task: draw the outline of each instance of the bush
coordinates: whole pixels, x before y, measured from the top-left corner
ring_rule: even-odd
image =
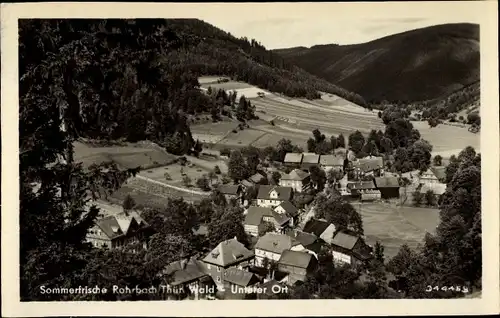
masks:
[[[165,172],[164,175],[165,179],[168,181],[172,180],[172,179],[169,173],[167,172]]]
[[[231,153],[231,150],[228,148],[224,148],[220,151],[220,155],[222,156],[226,156],[229,157]]]
[[[237,131],[238,130],[234,129],[233,128],[232,133],[237,133]]]
[[[228,175],[224,174],[223,173],[221,180],[222,183],[225,184],[229,184],[232,180]]]
[[[207,177],[205,176],[201,176],[203,177],[198,178],[196,182],[196,185],[201,189],[204,191],[208,191],[210,190],[209,181]]]
[[[219,166],[217,164],[214,168],[214,170],[213,170],[215,174],[219,175],[220,173],[221,175],[221,171]]]
[[[274,120],[271,120],[270,123],[272,126],[275,126]]]
[[[184,186],[189,187],[191,187],[191,183],[192,181],[190,177],[186,175],[184,175],[182,180],[184,185]]]

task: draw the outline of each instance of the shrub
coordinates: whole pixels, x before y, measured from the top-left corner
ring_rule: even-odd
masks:
[[[192,181],[190,177],[186,175],[184,175],[182,180],[184,185],[187,187],[191,187],[191,183]]]
[[[210,190],[209,181],[207,177],[205,176],[201,176],[203,177],[198,178],[196,182],[196,185],[201,189],[204,191],[208,191]]]
[[[165,172],[164,175],[165,179],[168,181],[172,180],[172,179],[169,173],[167,172]]]
[[[217,164],[214,168],[214,171],[213,172],[218,175],[221,174],[221,171],[219,166]]]
[[[232,133],[237,133],[237,131],[238,130],[234,129],[233,128]]]

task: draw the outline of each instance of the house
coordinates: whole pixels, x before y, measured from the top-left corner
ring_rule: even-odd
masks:
[[[446,175],[445,170],[443,167],[431,167],[424,172],[419,176],[419,180],[420,184],[436,184],[441,183],[443,182],[441,181],[446,179]]]
[[[291,249],[293,251],[306,252],[311,254],[318,258],[318,255],[325,243],[322,239],[320,239],[314,234],[301,231],[297,230],[293,230],[286,233],[293,238],[293,245]]]
[[[319,155],[314,153],[304,153],[302,158],[301,169],[308,170],[313,166],[319,166]]]
[[[266,184],[267,182],[267,176],[265,176],[261,173],[258,172],[248,178],[248,181],[255,185],[258,184]]]
[[[298,281],[304,281],[308,273],[310,273],[315,269],[317,265],[317,261],[315,257],[309,253],[296,251],[286,250],[282,254],[278,263],[278,271],[288,274],[288,278],[286,279],[286,283],[290,285],[294,284]]]
[[[87,233],[86,240],[91,243],[94,247],[118,248],[127,245],[135,243],[142,242],[145,249],[147,246],[144,239],[151,234],[152,229],[148,223],[144,221],[136,211],[125,211],[120,213],[102,218],[97,220],[94,226],[90,228],[89,232]]]
[[[246,212],[244,223],[244,228],[246,233],[252,236],[259,236],[259,232],[264,229],[266,221],[274,225],[274,230],[277,232],[281,232],[288,227],[291,218],[285,214],[281,214],[275,211],[270,207],[264,207],[250,206]]]
[[[349,264],[353,266],[357,266],[367,261],[372,257],[371,252],[371,248],[362,240],[360,236],[354,234],[347,231],[338,231],[333,238],[332,243],[331,241],[332,254],[334,262],[341,264]]]
[[[253,273],[235,268],[230,268],[225,272],[224,283],[224,290],[223,295],[224,299],[244,299],[248,292],[248,288],[259,283],[260,283],[260,279]]]
[[[206,293],[201,295],[198,293],[202,288],[208,291],[214,284],[212,279],[207,273],[205,264],[201,261],[194,258],[184,259],[170,263],[165,268],[159,276],[169,278],[168,288],[171,292],[166,295],[166,299],[174,299],[183,298],[188,295],[193,291],[194,300],[208,296]]]
[[[253,264],[254,254],[253,252],[249,250],[235,238],[233,238],[220,243],[210,252],[203,258],[207,273],[219,288],[224,288],[226,273],[230,268],[237,268],[241,270],[245,270]]]
[[[284,164],[285,166],[294,167],[300,167],[302,161],[303,155],[302,153],[287,153],[285,156],[284,160]]]
[[[386,176],[384,177],[377,177],[374,179],[376,187],[380,191],[381,195],[381,198],[386,199],[395,198],[399,198],[400,187],[398,178],[393,176]]]
[[[384,172],[384,162],[383,157],[378,157],[371,156],[362,158],[352,162],[353,170],[355,178],[360,178],[364,176],[383,176]]]
[[[436,183],[432,184],[424,184],[419,188],[417,188],[417,192],[418,190],[422,195],[426,195],[427,191],[432,191],[434,195],[436,204],[437,203],[441,202],[440,201],[441,196],[446,192],[447,186],[446,184],[440,183]]]
[[[264,259],[268,259],[269,261],[273,261],[278,262],[283,252],[292,248],[294,240],[289,235],[270,233],[266,233],[264,236],[260,237],[255,246],[255,265],[259,267],[263,266]]]
[[[229,185],[221,185],[217,188],[225,197],[228,202],[232,199],[241,199],[243,192],[242,187],[239,185],[231,185],[227,184]]]
[[[347,186],[350,191],[352,196],[359,198],[363,201],[370,201],[377,200],[381,199],[381,193],[376,187],[373,181],[358,181],[356,182],[350,182]]]
[[[242,180],[241,179],[240,184],[245,190],[254,186],[255,184],[250,181],[245,179],[246,180]]]
[[[298,220],[299,212],[297,208],[289,201],[282,201],[281,204],[274,208],[274,211],[282,215],[286,215],[286,216],[290,217],[290,223],[289,225],[293,227],[294,225]]]
[[[324,220],[311,219],[304,225],[303,232],[313,234],[327,243],[331,242],[333,238],[333,234],[335,233],[336,229],[335,225]]]
[[[310,179],[310,174],[302,170],[298,169],[294,169],[288,174],[283,175],[279,181],[279,185],[285,187],[290,187],[297,192],[301,192],[309,187]]]
[[[326,171],[324,172],[331,170],[336,170],[343,171],[344,169],[345,156],[343,155],[321,155],[320,158],[320,166]]]
[[[274,207],[280,205],[284,201],[290,201],[292,197],[292,188],[290,187],[275,186],[265,185],[260,185],[257,197],[257,202],[258,206],[265,207]]]

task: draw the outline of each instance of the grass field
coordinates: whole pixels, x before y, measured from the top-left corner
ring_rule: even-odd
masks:
[[[408,207],[397,207],[383,203],[354,203],[354,207],[359,211],[363,219],[364,231],[367,238],[367,243],[374,245],[378,239],[385,248],[385,255],[387,259],[396,255],[401,245],[406,244],[412,248],[416,248],[418,244],[422,244],[426,232],[435,233],[435,229],[439,222],[439,210],[435,209]]]
[[[176,157],[165,152],[143,145],[132,144],[125,146],[94,147],[80,142],[74,142],[74,158],[76,162],[81,162],[85,168],[95,163],[98,164],[103,162],[112,161],[116,163],[123,168],[134,168],[138,166],[145,168],[157,166],[166,165],[173,161]]]
[[[453,154],[457,154],[467,146],[472,146],[476,151],[480,152],[480,133],[475,134],[468,131],[467,128],[463,128],[446,125],[439,125],[431,129],[427,123],[428,122],[420,122],[412,122],[413,126],[420,132],[422,138],[430,142],[433,147],[433,155],[439,154],[443,157],[448,157]]]

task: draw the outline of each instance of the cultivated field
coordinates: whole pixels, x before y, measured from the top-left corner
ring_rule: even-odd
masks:
[[[412,122],[413,126],[420,132],[422,138],[430,142],[433,147],[433,156],[438,154],[444,157],[449,157],[454,154],[457,154],[467,146],[472,146],[478,153],[480,150],[480,133],[475,134],[468,131],[467,128],[462,128],[454,126],[444,125],[439,125],[433,128],[430,128],[427,122],[420,121],[418,122]]]
[[[359,211],[363,219],[364,231],[367,238],[367,243],[373,245],[378,240],[384,245],[386,258],[390,258],[397,254],[401,245],[406,244],[412,248],[416,248],[418,244],[422,244],[426,232],[433,234],[439,222],[439,210],[435,209],[408,207],[397,207],[384,203],[353,203],[355,208]]]

